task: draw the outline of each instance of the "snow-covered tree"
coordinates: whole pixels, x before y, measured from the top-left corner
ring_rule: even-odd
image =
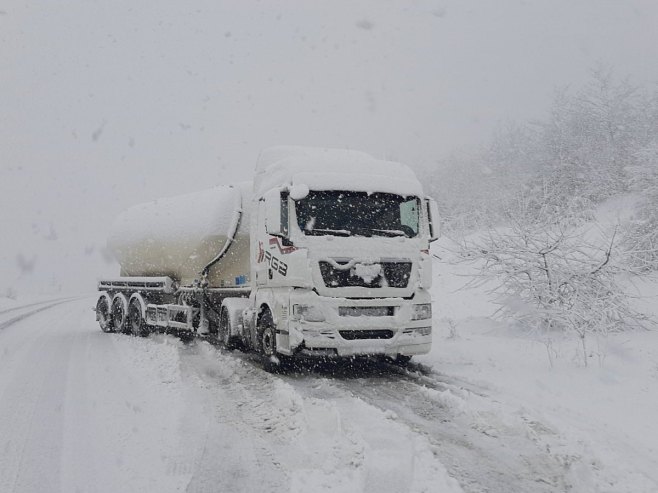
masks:
[[[583,231],[571,225],[556,224],[551,221],[530,223],[521,218],[512,218],[510,227],[489,230],[487,235],[477,240],[464,243],[461,252],[465,260],[481,262],[481,271],[475,282],[494,283],[493,291],[500,306],[499,315],[516,320],[527,330],[538,332],[545,340],[549,340],[553,332],[569,332],[577,335],[581,345],[583,364],[587,365],[588,358],[587,335],[603,334],[637,327],[645,318],[631,307],[628,297],[618,282],[619,268],[615,260],[617,254],[616,235],[612,235],[605,243],[597,244],[587,241]]]
[[[623,243],[629,265],[641,271],[658,270],[658,135],[656,140],[637,153],[637,164],[631,168],[632,177],[631,188],[641,195],[637,211],[633,219],[625,231]]]
[[[490,144],[468,157],[454,157],[440,163],[428,173],[427,180],[435,195],[442,202],[444,214],[452,224],[478,225],[499,223],[503,214],[520,204],[524,207],[523,214],[529,214],[534,210],[539,218],[551,210],[557,222],[568,216],[574,221],[590,220],[597,205],[608,198],[629,191],[639,164],[647,162],[643,152],[658,140],[658,99],[641,88],[614,76],[610,70],[598,69],[593,71],[590,81],[579,89],[564,88],[556,91],[547,118],[527,124],[506,124],[495,133]]]
[[[586,216],[603,200],[627,191],[631,180],[628,171],[635,164],[637,150],[645,146],[651,133],[652,115],[646,111],[649,98],[645,93],[625,80],[617,81],[609,70],[600,69],[593,71],[591,81],[578,91],[563,89],[556,92],[549,118],[536,124],[540,131],[539,144],[536,150],[537,173],[531,183],[531,187],[547,183],[553,191],[550,198],[557,213],[561,214],[561,209],[580,210]]]

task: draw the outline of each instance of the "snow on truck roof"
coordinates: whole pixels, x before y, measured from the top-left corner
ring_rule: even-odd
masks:
[[[338,149],[279,146],[262,150],[257,163],[254,190],[257,196],[274,187],[285,185],[305,185],[312,190],[346,190],[393,193],[403,195],[422,196],[422,187],[412,170],[407,166],[399,163],[377,159],[366,153],[352,150]]]

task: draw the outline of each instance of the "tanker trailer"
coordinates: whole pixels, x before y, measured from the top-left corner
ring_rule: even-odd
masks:
[[[135,206],[119,215],[108,242],[121,267],[120,278],[100,280],[96,313],[101,329],[145,335],[154,328],[213,336],[228,347],[237,345],[260,352],[268,362],[287,357],[346,357],[376,355],[402,361],[430,351],[432,326],[430,242],[438,238],[439,217],[436,202],[423,194],[421,183],[406,165],[376,159],[365,153],[348,150],[275,147],[261,152],[253,182],[223,187]]]
[[[235,186],[221,186],[202,191],[137,205],[121,213],[112,225],[108,245],[121,267],[119,278],[101,280],[98,287],[101,292],[96,308],[98,321],[104,331],[132,332],[136,335],[146,335],[151,328],[158,327],[206,333],[216,328],[222,299],[226,297],[243,297],[249,295],[249,210],[243,210],[243,202],[249,203],[252,183],[242,183]],[[200,312],[213,309],[218,313],[213,317]]]

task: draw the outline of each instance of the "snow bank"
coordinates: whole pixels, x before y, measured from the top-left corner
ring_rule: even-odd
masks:
[[[658,490],[658,395],[654,390],[658,379],[658,331],[636,331],[588,338],[588,367],[583,367],[579,354],[582,350],[577,339],[560,334],[528,334],[504,320],[494,321],[489,317],[495,309],[485,286],[466,286],[472,267],[450,263],[451,253],[445,249],[436,249],[441,261],[435,259],[433,294],[434,300],[434,339],[432,353],[417,359],[443,375],[478,386],[496,399],[482,399],[475,395],[449,405],[462,414],[469,426],[491,437],[512,432],[528,434],[564,471],[565,489],[578,492],[652,493]],[[658,316],[658,280],[654,275],[635,282],[636,304],[647,312]],[[604,226],[613,225],[628,215],[627,206],[633,203],[632,197],[611,201],[599,210],[598,216]],[[446,396],[437,394],[433,397],[439,402]]]

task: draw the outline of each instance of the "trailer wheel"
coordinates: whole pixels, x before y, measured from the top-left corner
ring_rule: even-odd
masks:
[[[102,293],[97,302],[96,309],[96,317],[102,331],[107,333],[110,332],[114,332],[113,320],[112,319],[110,305],[111,307],[110,297],[105,293]]]
[[[130,331],[134,336],[140,337],[144,337],[148,336],[150,331],[142,312],[142,307],[138,299],[135,298],[130,301],[128,312],[128,323]]]
[[[112,300],[112,309],[111,313],[113,326],[116,332],[125,333],[128,329],[127,318],[128,320],[128,303],[126,297],[121,293],[117,293]]]

